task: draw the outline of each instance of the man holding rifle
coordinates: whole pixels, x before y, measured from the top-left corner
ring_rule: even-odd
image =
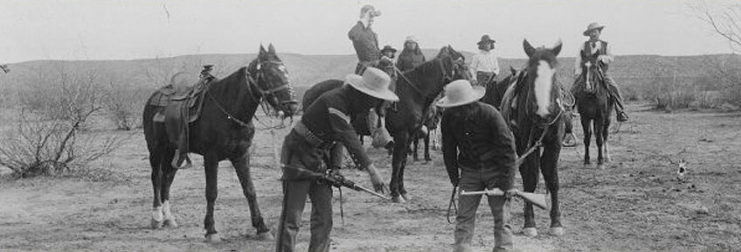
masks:
[[[515,164],[516,156],[513,135],[499,112],[492,106],[477,101],[484,96],[484,89],[474,89],[468,80],[456,80],[447,85],[445,89],[445,96],[436,105],[445,108],[441,124],[443,143],[442,147],[446,169],[453,186],[469,192],[497,189],[505,192],[499,196],[488,194],[488,202],[494,217],[495,251],[509,251],[513,249],[511,226],[507,225],[508,217],[508,200],[517,193],[514,187]],[[467,195],[462,194],[459,198],[459,204],[454,235],[455,239],[455,251],[471,251],[470,245],[473,237],[475,222],[475,215],[481,199],[481,194]]]
[[[328,171],[326,167],[330,163],[329,151],[337,142],[345,145],[355,163],[362,170],[367,170],[376,192],[384,193],[385,187],[373,164],[365,152],[353,127],[349,119],[376,106],[383,100],[398,101],[398,96],[389,90],[390,78],[387,74],[377,68],[369,67],[362,75],[352,74],[347,76],[343,87],[327,92],[305,109],[302,118],[285,138],[280,159],[283,166],[283,192],[284,196],[278,230],[276,251],[281,252],[293,251],[307,195],[310,197],[312,205],[311,220],[311,234],[309,251],[329,251],[330,234],[332,227],[332,186],[344,186],[356,189],[362,189],[338,175],[336,171]]]

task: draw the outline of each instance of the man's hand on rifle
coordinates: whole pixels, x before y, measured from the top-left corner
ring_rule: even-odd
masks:
[[[513,188],[506,190],[504,196],[506,200],[511,200],[517,194],[517,190]]]
[[[378,173],[376,167],[373,165],[375,164],[371,164],[367,167],[367,171],[370,177],[370,180],[373,185],[374,189],[377,193],[385,194],[389,192],[388,186],[383,183],[383,179],[381,177]]]

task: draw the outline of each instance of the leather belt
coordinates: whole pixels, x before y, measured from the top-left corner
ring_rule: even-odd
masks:
[[[311,145],[315,147],[319,147],[323,146],[326,142],[317,136],[308,129],[302,122],[303,121],[298,121],[295,125],[293,129],[293,130],[301,136]]]

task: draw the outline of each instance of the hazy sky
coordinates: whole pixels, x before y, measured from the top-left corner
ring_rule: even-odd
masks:
[[[484,32],[490,34],[497,42],[497,49],[502,57],[524,57],[521,39],[526,38],[536,45],[552,45],[560,38],[564,43],[564,53],[574,57],[579,43],[586,38],[581,35],[588,23],[597,21],[607,26],[602,37],[611,43],[614,54],[698,55],[730,52],[728,44],[712,32],[709,26],[693,16],[685,0],[497,0],[242,0],[172,0],[0,0],[0,64],[40,59],[124,59],[165,57],[189,54],[232,53],[255,53],[261,43],[273,43],[278,51],[306,54],[354,54],[347,32],[357,21],[361,5],[371,3],[383,12],[373,26],[379,37],[381,46],[388,43],[399,49],[407,35],[415,34],[423,48],[437,48],[449,44],[459,50],[476,51],[476,43]]]

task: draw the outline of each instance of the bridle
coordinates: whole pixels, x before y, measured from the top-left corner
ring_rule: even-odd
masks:
[[[450,73],[446,70],[442,59],[438,60],[438,65],[442,73],[441,81],[444,83],[448,83],[452,81],[458,68],[460,63],[464,61],[460,58],[451,62],[452,65]],[[413,90],[425,98],[429,99],[433,97],[421,90],[416,84],[406,77],[404,73],[395,66],[393,66],[395,72],[405,80]]]
[[[287,89],[292,92],[292,88],[287,82],[280,86],[268,89],[264,89],[258,84],[258,80],[264,83],[269,81],[266,77],[262,66],[262,62],[257,63],[255,73],[249,71],[249,68],[245,77],[248,84],[248,89],[251,97],[256,101],[260,102],[260,105],[267,116],[269,113],[266,103],[270,103],[267,99],[274,99],[274,103],[280,104],[282,106],[289,104],[295,104],[298,102],[292,99],[285,101],[278,102],[275,93],[279,91]],[[250,125],[236,118],[230,113],[206,90],[206,92],[219,110],[227,116],[227,119],[232,121],[242,127],[249,127]],[[282,65],[282,62],[272,61],[266,61],[275,65]],[[256,94],[252,91],[256,89],[258,94]],[[253,74],[256,74],[255,78],[252,77]],[[264,96],[266,99],[260,99]],[[278,125],[272,128],[280,127]]]

